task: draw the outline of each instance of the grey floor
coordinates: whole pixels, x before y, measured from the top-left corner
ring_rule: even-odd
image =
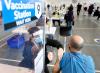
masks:
[[[79,35],[83,37],[85,41],[85,44],[83,49],[82,52],[88,55],[91,55],[94,59],[94,61],[96,66],[96,70],[100,70],[100,41],[99,42],[95,42],[94,39],[99,39],[100,40],[100,20],[98,21],[95,19],[97,18],[91,17],[80,15],[79,17],[75,16],[75,25],[73,29],[73,33],[72,31],[73,34],[71,35],[75,35],[75,34]],[[59,29],[57,26],[56,36],[55,34],[55,39],[59,40],[59,42],[60,40],[63,45],[64,43],[64,38],[59,35]],[[48,66],[48,67],[50,71],[50,73],[52,73],[52,66]],[[48,64],[50,65],[55,64],[53,63],[55,62]]]
[[[12,49],[7,46],[7,42],[6,42],[8,38],[9,38],[14,35],[16,34],[12,34],[11,31],[4,31],[3,27],[4,26],[0,25],[0,63],[12,65],[17,66],[22,59],[23,58],[22,55],[23,47],[22,47],[19,49]]]
[[[85,47],[83,49],[83,53],[85,53],[89,55],[93,56],[95,63],[97,71],[98,70],[100,70],[100,62],[99,64],[100,60],[100,52],[99,54],[100,50],[100,42],[95,42],[94,39],[98,38],[96,39],[100,39],[100,21],[97,21],[95,18],[91,17],[80,17],[80,18],[76,20],[76,23],[75,28],[73,34],[76,34],[80,35],[84,38],[85,42]]]

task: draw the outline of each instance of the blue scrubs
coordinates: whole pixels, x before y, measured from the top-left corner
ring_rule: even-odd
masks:
[[[66,53],[68,52],[64,53],[64,54],[60,62],[60,69],[62,72],[63,73],[95,73],[95,69],[94,64],[92,57],[84,55],[80,53],[71,52],[70,54],[70,52]]]
[[[33,44],[33,43],[29,41],[25,42],[25,44],[23,53],[23,57],[24,57],[20,64],[18,65],[20,66],[28,68],[32,68],[33,70],[34,66],[33,59],[32,49],[31,51]]]

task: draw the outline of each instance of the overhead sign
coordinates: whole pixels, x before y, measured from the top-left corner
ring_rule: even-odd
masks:
[[[41,15],[41,3],[39,2],[35,2],[35,0],[34,1],[32,0],[2,0],[2,7],[3,21],[4,29],[7,30],[12,28],[15,27],[25,24],[34,20],[40,17]]]

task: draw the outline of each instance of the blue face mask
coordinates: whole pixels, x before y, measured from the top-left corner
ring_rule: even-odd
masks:
[[[35,37],[35,42],[40,45],[43,45],[43,39],[39,37],[37,37],[36,39]]]

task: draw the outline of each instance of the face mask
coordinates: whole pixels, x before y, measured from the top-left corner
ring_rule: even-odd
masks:
[[[40,45],[44,44],[43,43],[43,39],[39,38],[41,37],[36,37],[38,38],[35,38],[35,42]]]

